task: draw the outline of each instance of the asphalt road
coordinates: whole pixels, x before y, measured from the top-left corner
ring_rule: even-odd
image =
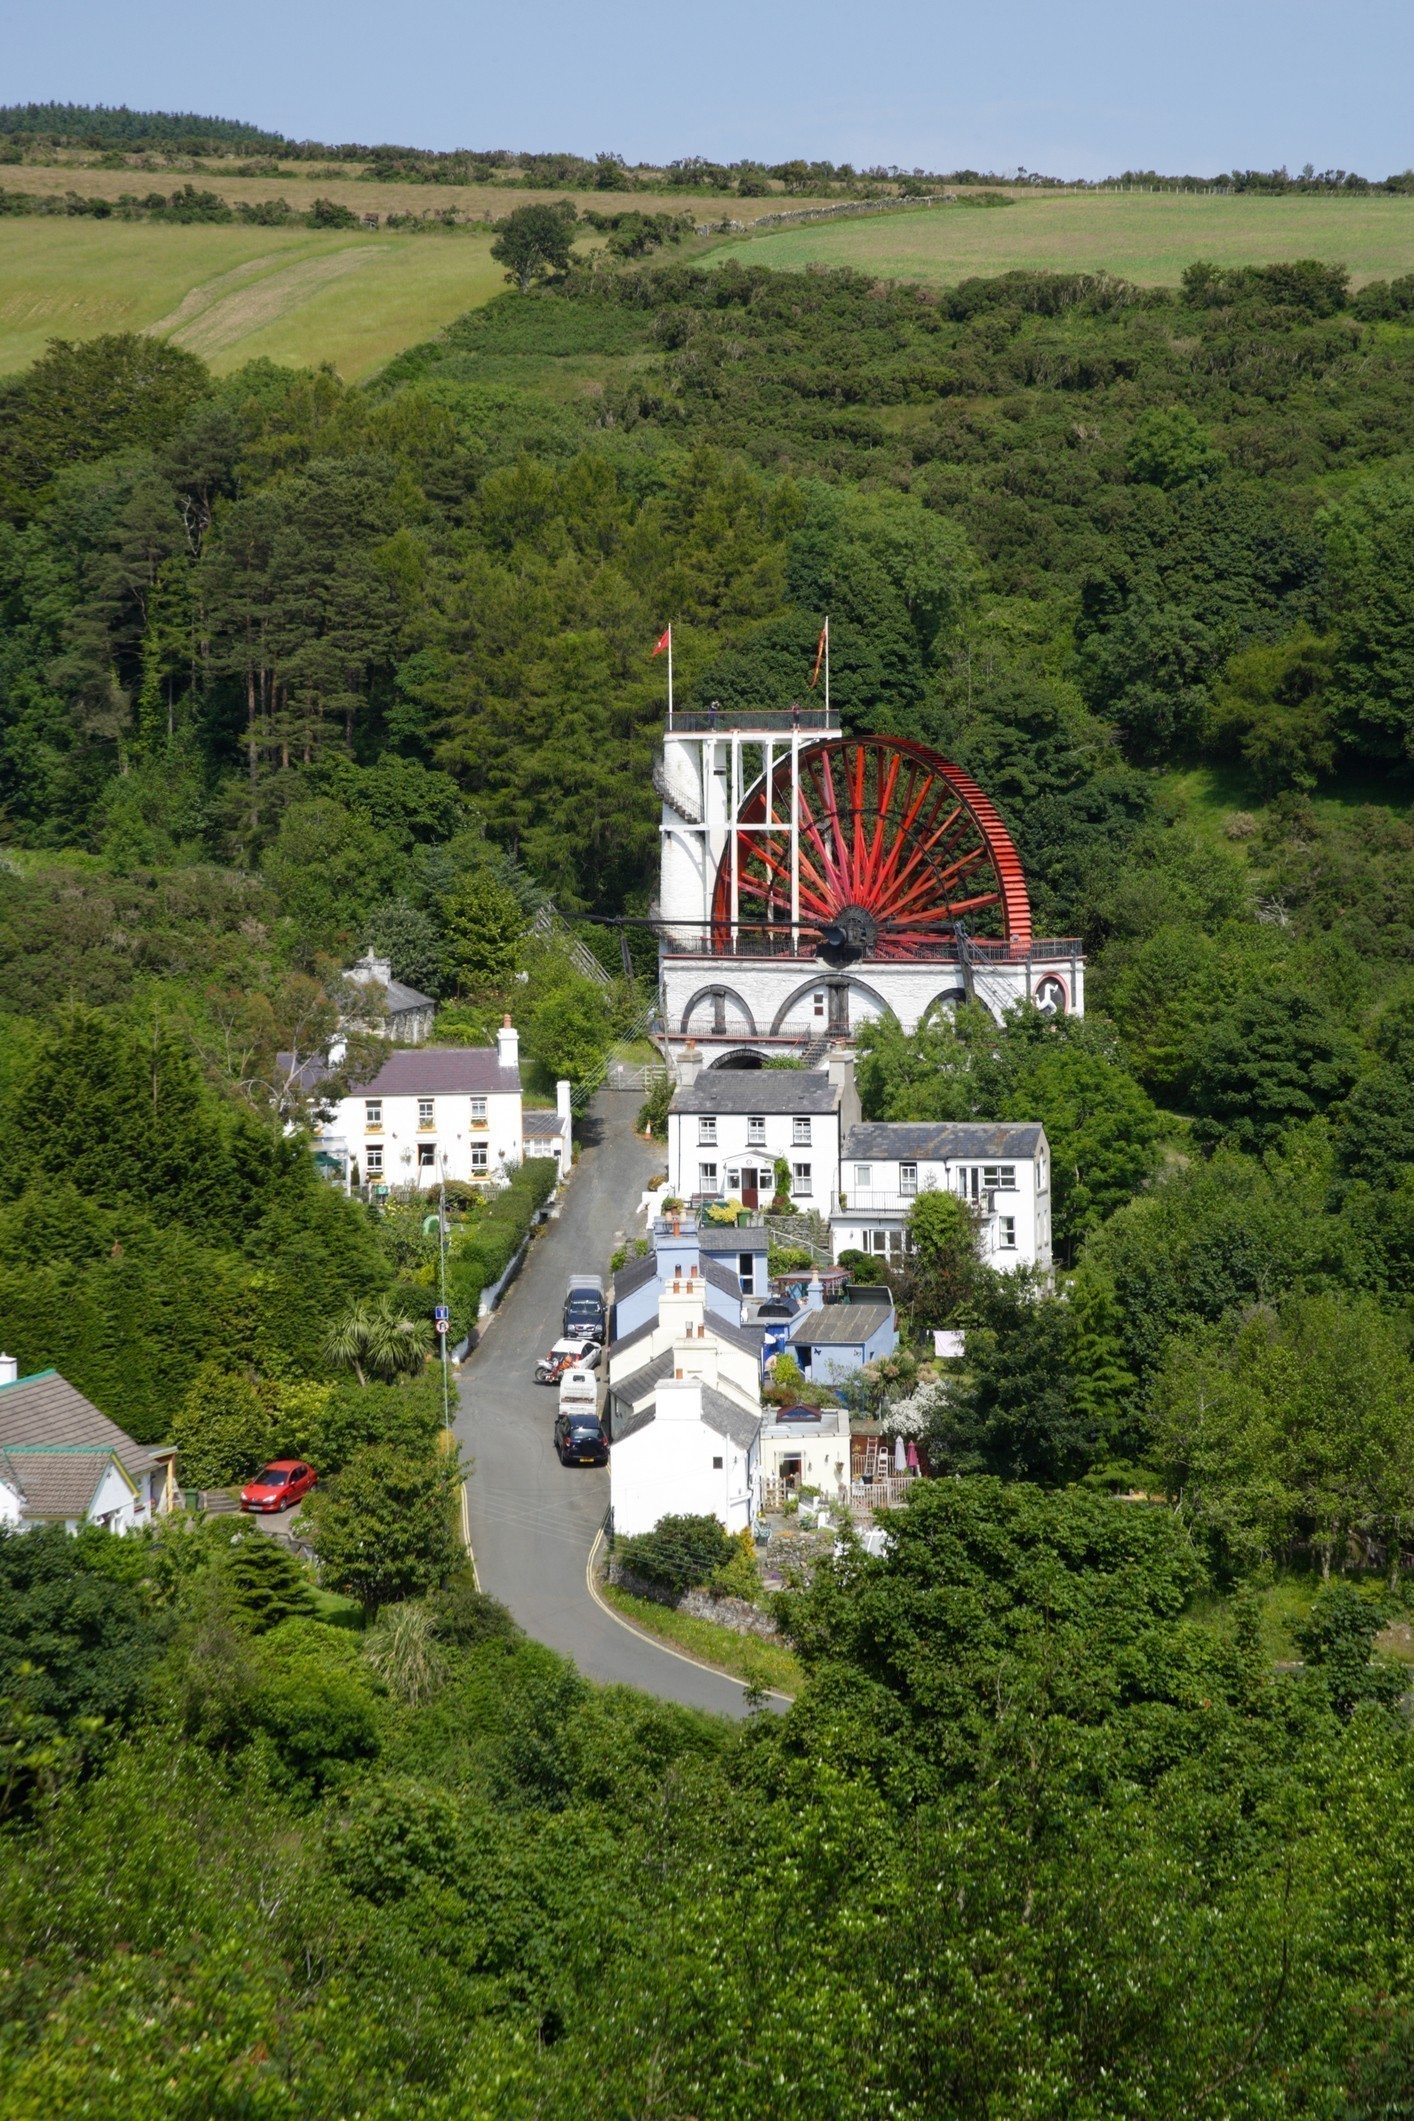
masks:
[[[536,1237],[523,1270],[462,1370],[455,1434],[474,1469],[467,1485],[471,1538],[482,1588],[505,1604],[529,1634],[571,1657],[593,1680],[623,1683],[690,1706],[740,1717],[748,1713],[741,1683],[664,1651],[621,1623],[592,1598],[585,1578],[588,1558],[609,1506],[608,1470],[560,1467],[551,1441],[557,1393],[532,1381],[534,1362],[558,1336],[567,1276],[575,1271],[604,1273],[618,1234],[635,1235],[634,1217],[647,1179],[662,1160],[632,1131],[641,1093],[601,1091],[581,1137],[586,1144],[557,1217]]]

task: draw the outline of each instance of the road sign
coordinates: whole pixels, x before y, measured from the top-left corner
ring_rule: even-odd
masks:
[[[434,1319],[444,1324],[449,1318],[449,1306],[439,1303],[434,1308]]]
[[[449,1330],[449,1321],[445,1318],[440,1318],[435,1321],[435,1330],[440,1335],[446,1335]]]

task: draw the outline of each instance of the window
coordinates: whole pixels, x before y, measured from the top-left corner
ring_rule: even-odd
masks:
[[[712,1462],[713,1470],[722,1470],[724,1465],[724,1460],[722,1456],[714,1456]]]
[[[985,1189],[1009,1191],[1016,1189],[1016,1174],[1014,1165],[983,1166],[982,1177],[982,1184]]]
[[[698,1122],[698,1138],[699,1146],[715,1146],[717,1142],[717,1124],[715,1116],[701,1116]]]
[[[421,1141],[418,1145],[418,1165],[420,1169],[435,1169],[436,1152],[434,1143]]]
[[[1004,1249],[1016,1249],[1016,1218],[1011,1216],[1001,1216],[999,1220],[999,1248]]]
[[[484,1126],[487,1122],[487,1099],[483,1096],[479,1097],[473,1096],[470,1100],[470,1109],[471,1125],[476,1126]]]
[[[713,1162],[699,1164],[699,1177],[698,1192],[715,1195],[718,1190],[718,1165]]]
[[[792,1146],[811,1145],[811,1120],[807,1117],[794,1117],[792,1121]]]
[[[857,1191],[866,1191],[872,1189],[872,1166],[868,1164],[855,1164],[854,1169],[854,1186]]]
[[[382,1128],[382,1108],[381,1099],[371,1099],[365,1101],[365,1126],[371,1130]]]
[[[420,1099],[418,1103],[418,1124],[420,1129],[430,1129],[434,1124],[434,1101],[430,1099]]]
[[[793,1196],[809,1196],[812,1192],[812,1166],[807,1163],[796,1162],[792,1166],[792,1180],[791,1191]]]
[[[754,1288],[754,1265],[755,1255],[749,1252],[739,1253],[738,1262],[739,1279],[744,1293],[751,1293]]]
[[[383,1150],[381,1146],[370,1146],[366,1152],[366,1164],[369,1177],[381,1177],[383,1166]]]
[[[758,1115],[752,1115],[747,1118],[747,1136],[748,1146],[764,1146],[766,1139],[765,1117]]]
[[[472,1144],[471,1149],[471,1168],[474,1173],[487,1173],[489,1166],[489,1152],[487,1146],[483,1144]]]
[[[917,1193],[918,1187],[917,1163],[901,1162],[899,1168],[899,1189],[902,1194],[913,1195]]]
[[[812,1007],[814,1019],[823,1020],[827,1012],[826,996],[824,990],[817,990],[812,995]]]

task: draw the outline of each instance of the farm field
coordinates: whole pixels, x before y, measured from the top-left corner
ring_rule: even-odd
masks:
[[[1309,256],[1346,264],[1355,284],[1414,271],[1414,198],[1220,197],[1197,194],[1031,194],[1007,209],[938,208],[829,222],[725,240],[712,248],[711,263],[733,257],[786,270],[810,265],[845,266],[891,278],[944,285],[1010,270],[1105,271],[1145,284],[1176,284],[1185,266],[1199,258],[1225,265],[1259,264]]]
[[[502,270],[489,256],[490,236],[468,231],[415,236],[224,226],[196,226],[17,218],[0,221],[0,373],[13,372],[36,357],[49,339],[131,330],[157,331],[200,355],[220,374],[261,355],[286,365],[330,361],[344,378],[353,382],[502,289]]]

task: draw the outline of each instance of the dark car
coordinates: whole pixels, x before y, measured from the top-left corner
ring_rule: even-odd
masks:
[[[269,1464],[242,1489],[240,1499],[241,1509],[262,1512],[278,1512],[292,1506],[303,1498],[316,1482],[316,1472],[306,1462],[291,1460],[275,1461]]]
[[[563,1313],[563,1334],[566,1339],[590,1340],[601,1343],[605,1337],[606,1311],[602,1296],[592,1292],[573,1292],[566,1300]]]
[[[562,1464],[607,1465],[609,1453],[608,1439],[601,1421],[592,1412],[570,1410],[561,1414],[556,1419],[554,1431],[555,1446]]]

